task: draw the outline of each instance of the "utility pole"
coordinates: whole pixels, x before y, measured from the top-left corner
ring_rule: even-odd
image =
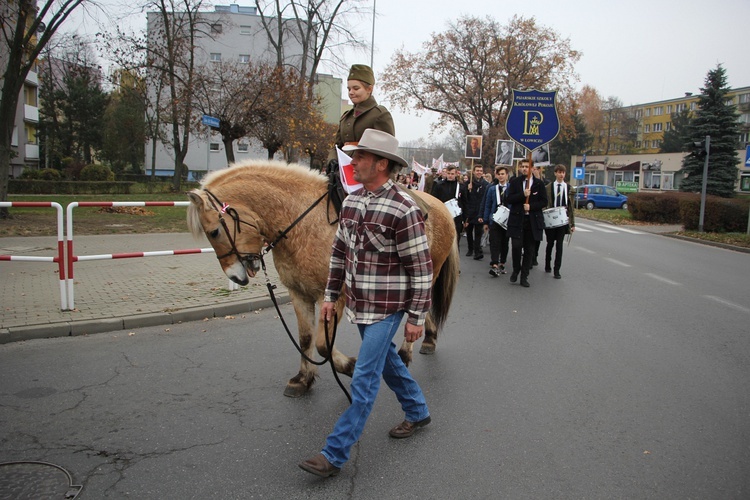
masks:
[[[705,157],[703,173],[701,195],[701,200],[699,220],[699,225],[698,229],[700,233],[704,232],[704,221],[707,187],[708,168],[710,152],[710,135],[707,135],[705,139]]]

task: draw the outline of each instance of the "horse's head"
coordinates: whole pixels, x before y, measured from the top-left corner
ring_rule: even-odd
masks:
[[[257,214],[242,206],[230,206],[208,191],[197,189],[187,193],[191,202],[186,213],[188,226],[194,237],[199,238],[201,233],[205,234],[215,252],[223,270],[229,279],[241,285],[246,285],[260,268],[260,260],[264,242],[259,226],[260,220]]]

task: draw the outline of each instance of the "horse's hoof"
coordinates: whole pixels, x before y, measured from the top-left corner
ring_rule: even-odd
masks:
[[[432,344],[425,344],[423,343],[419,351],[420,354],[429,355],[431,355],[435,353],[436,346]]]
[[[399,350],[398,353],[399,356],[407,368],[409,366],[412,360],[411,352],[409,351],[403,350]]]
[[[292,398],[297,398],[301,397],[306,394],[309,388],[303,385],[299,384],[293,385],[287,385],[284,391],[284,396]]]

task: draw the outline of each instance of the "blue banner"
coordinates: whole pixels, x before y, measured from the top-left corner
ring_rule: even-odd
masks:
[[[554,140],[560,131],[560,124],[556,108],[556,91],[544,92],[535,90],[523,91],[513,89],[510,107],[506,121],[506,130],[509,137],[529,149],[534,150]]]

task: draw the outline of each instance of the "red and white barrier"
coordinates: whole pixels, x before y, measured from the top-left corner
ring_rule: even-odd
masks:
[[[152,202],[72,202],[66,207],[67,219],[66,233],[67,253],[67,309],[74,310],[74,263],[86,261],[133,258],[176,255],[181,255],[205,253],[214,253],[213,248],[187,249],[109,254],[75,256],[73,248],[73,209],[77,207],[132,207],[155,206],[188,206],[190,201],[171,201],[163,202],[156,201]],[[234,284],[230,282],[230,290],[235,290]]]
[[[57,213],[57,256],[49,257],[14,255],[0,255],[0,261],[52,262],[58,262],[61,303],[61,309],[66,310],[68,303],[66,296],[65,260],[64,255],[63,230],[64,228],[62,206],[58,203],[54,202],[0,202],[0,207],[39,208],[55,208]]]

